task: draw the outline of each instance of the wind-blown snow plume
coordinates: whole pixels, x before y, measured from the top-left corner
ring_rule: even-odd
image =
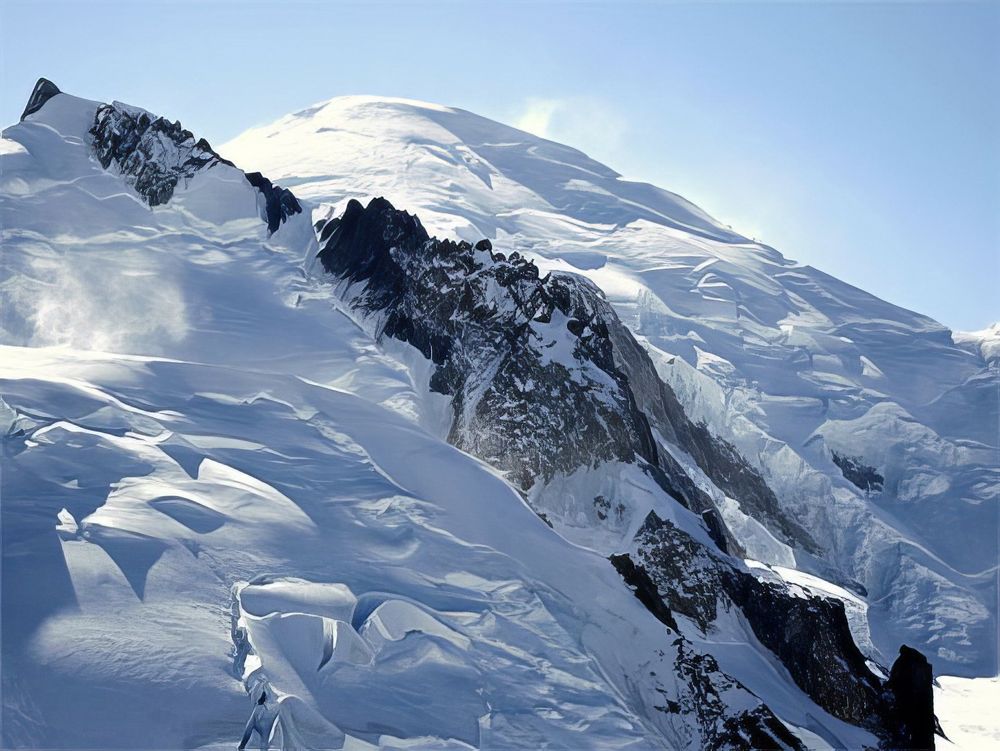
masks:
[[[174,343],[182,340],[188,330],[187,313],[182,288],[159,274],[137,270],[123,270],[117,263],[101,268],[68,268],[63,260],[35,261],[31,267],[32,283],[18,287],[9,297],[3,324],[9,340],[31,346],[63,346],[77,349],[111,352],[158,351],[161,342]]]

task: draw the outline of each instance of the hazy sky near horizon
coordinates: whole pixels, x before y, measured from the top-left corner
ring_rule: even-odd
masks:
[[[1000,315],[1000,2],[891,3],[455,3],[191,2],[56,2],[0,0],[0,116],[4,125],[16,122],[36,78],[45,75],[70,94],[106,101],[119,99],[175,119],[215,144],[309,104],[343,94],[370,94],[416,98],[467,109],[579,148],[630,178],[648,181],[681,194],[735,229],[776,247],[786,255],[958,329],[983,329]]]

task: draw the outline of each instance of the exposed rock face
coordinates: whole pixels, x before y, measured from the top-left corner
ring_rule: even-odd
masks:
[[[656,464],[657,452],[645,417],[636,406],[625,375],[615,366],[612,343],[604,319],[614,315],[599,289],[579,276],[552,273],[540,278],[536,265],[517,255],[494,254],[489,245],[431,239],[415,217],[394,209],[385,199],[374,199],[367,208],[352,200],[342,217],[319,228],[323,248],[318,256],[326,269],[348,283],[352,305],[377,321],[377,332],[412,344],[436,365],[430,388],[453,397],[454,420],[449,441],[508,472],[520,487],[527,491],[536,480],[613,460]]]
[[[898,656],[891,669],[889,678],[885,685],[891,723],[894,730],[889,740],[891,748],[906,749],[934,749],[936,724],[933,708],[933,674],[932,667],[924,655],[915,649],[902,645]]]
[[[861,490],[868,492],[881,492],[884,484],[884,478],[875,468],[865,464],[861,458],[847,456],[832,452],[832,461],[839,467],[844,477]]]
[[[706,509],[701,515],[710,537],[719,549],[724,553],[731,553],[730,547],[730,543],[726,536],[727,530],[718,513],[713,509]]]
[[[851,636],[842,602],[830,598],[794,596],[779,584],[759,581],[751,575],[735,572],[726,578],[726,593],[740,608],[758,639],[782,661],[796,683],[819,705],[836,717],[879,733],[884,726],[885,709],[879,679],[871,672]]]
[[[839,719],[867,728],[884,739],[890,748],[933,748],[934,723],[931,668],[923,654],[904,645],[887,681],[883,682],[871,671],[851,635],[843,605],[838,599],[794,594],[780,584],[760,580],[731,561],[701,545],[671,523],[651,512],[635,538],[637,568],[655,587],[662,605],[651,606],[689,617],[705,632],[718,617],[718,608],[737,608],[760,642],[782,662],[797,685],[820,706]],[[644,603],[652,597],[647,584],[636,593]]]
[[[95,121],[91,131],[98,160],[105,169],[114,164],[124,177],[151,207],[164,204],[169,201],[179,181],[193,177],[199,171],[213,167],[220,163],[232,164],[219,157],[204,139],[196,139],[190,131],[183,129],[179,122],[172,123],[161,117],[156,117],[147,112],[116,103],[101,105],[95,115]]]
[[[704,748],[721,751],[728,750],[752,751],[758,749],[802,749],[799,742],[764,704],[729,718],[729,711],[725,696],[726,692],[742,685],[720,671],[716,660],[710,655],[697,653],[678,642],[678,656],[674,664],[675,674],[681,677],[690,688],[687,705],[657,707],[663,711],[689,713],[697,717],[701,726]]]
[[[178,184],[220,164],[234,166],[216,153],[205,139],[198,139],[180,124],[119,103],[101,105],[97,110],[94,124],[90,132],[94,140],[94,149],[100,163],[106,170],[113,165],[150,207],[162,205],[170,201]],[[302,212],[302,208],[291,191],[275,185],[259,173],[249,173],[244,176],[249,184],[259,191],[265,200],[264,216],[269,232],[274,233],[289,216]]]
[[[252,172],[245,175],[248,182],[259,191],[265,197],[265,213],[269,232],[274,233],[289,216],[300,213],[302,209],[298,201],[290,190],[272,184],[271,181],[258,172]]]
[[[636,564],[628,554],[617,554],[610,557],[611,562],[627,584],[634,589],[637,599],[659,620],[674,631],[679,630],[670,610],[660,596],[656,586],[643,566]]]
[[[61,93],[60,89],[51,81],[43,77],[38,79],[19,120],[22,121],[31,114],[38,111],[47,101],[57,94]]]
[[[716,619],[720,596],[724,593],[726,576],[733,570],[730,564],[671,523],[662,519],[654,512],[650,512],[637,533],[634,543],[638,561],[649,574],[659,593],[669,608],[693,620],[704,633]]]

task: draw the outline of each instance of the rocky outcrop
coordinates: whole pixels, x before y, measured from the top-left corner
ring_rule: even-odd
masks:
[[[171,122],[140,109],[115,103],[102,105],[96,110],[94,124],[90,130],[96,156],[103,168],[108,169],[113,166],[150,207],[166,204],[171,199],[178,184],[221,164],[235,166],[215,152],[205,138],[197,139],[177,121]],[[264,218],[271,234],[289,217],[303,209],[291,191],[275,185],[259,173],[247,173],[244,178],[264,197]]]
[[[832,452],[832,459],[847,480],[866,493],[881,492],[884,485],[884,477],[878,472],[876,468],[865,464],[861,458],[848,456]]]
[[[302,208],[295,196],[288,189],[275,185],[268,179],[258,172],[245,173],[246,180],[262,194],[265,200],[265,216],[270,234],[274,233],[289,216],[300,213]]]
[[[36,112],[50,99],[61,92],[59,88],[52,82],[43,77],[38,79],[27,102],[20,118],[21,122],[30,115]]]
[[[627,585],[633,588],[637,599],[659,620],[674,631],[678,630],[677,624],[669,608],[660,596],[657,588],[644,567],[636,564],[628,554],[617,554],[611,556],[610,560]]]
[[[376,198],[366,207],[352,200],[340,218],[320,226],[320,260],[326,270],[345,282],[350,303],[373,321],[379,336],[390,336],[412,344],[435,364],[431,390],[451,396],[454,416],[449,441],[503,470],[525,491],[537,481],[609,461],[657,463],[657,452],[646,418],[636,406],[626,377],[616,366],[606,318],[614,315],[599,289],[580,276],[552,273],[541,277],[535,265],[515,254],[494,253],[489,243],[470,244],[430,238],[417,219]]]
[[[231,164],[219,156],[204,139],[197,139],[178,122],[172,122],[139,109],[115,103],[102,105],[96,111],[94,124],[90,132],[94,140],[95,153],[101,165],[106,169],[114,165],[122,176],[151,207],[168,203],[179,181],[190,178],[200,171],[211,168],[221,163]]]
[[[922,653],[903,644],[891,669],[885,689],[889,723],[892,729],[888,745],[895,749],[935,749],[936,721],[933,708],[933,673],[931,665]]]
[[[718,616],[718,608],[726,586],[726,577],[733,569],[727,561],[670,522],[662,519],[651,510],[636,534],[634,542],[635,555],[639,563],[649,574],[660,596],[670,609],[691,619],[704,634]]]
[[[734,571],[725,577],[725,590],[729,599],[738,606],[760,642],[779,658],[799,687],[820,706],[836,717],[876,732],[884,731],[886,710],[879,679],[868,667],[864,656],[857,647],[850,632],[843,604],[832,598],[793,595],[783,585],[760,581],[750,574]]]
[[[695,717],[700,725],[703,747],[715,751],[754,751],[760,749],[802,749],[801,743],[770,710],[762,704],[733,716],[725,696],[730,690],[743,688],[739,682],[721,672],[715,659],[710,655],[698,653],[678,639],[675,643],[679,651],[673,667],[674,674],[682,679],[688,688],[678,704],[667,702],[666,707],[655,707],[661,710]]]
[[[840,600],[794,592],[779,583],[762,581],[727,557],[714,553],[672,524],[651,512],[636,536],[633,568],[642,571],[642,579],[652,582],[660,602],[649,606],[654,613],[663,609],[689,618],[705,633],[718,616],[719,608],[737,609],[762,645],[776,656],[805,694],[835,717],[867,729],[884,739],[890,748],[932,748],[934,728],[930,665],[920,652],[904,646],[885,683],[873,673],[851,635],[844,607]],[[647,583],[636,594],[644,602],[654,599]]]

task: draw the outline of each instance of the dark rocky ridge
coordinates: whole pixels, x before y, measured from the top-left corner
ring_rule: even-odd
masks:
[[[800,597],[792,595],[781,585],[760,581],[748,573],[734,572],[725,577],[726,594],[741,610],[759,641],[777,656],[786,667],[794,680],[814,701],[835,716],[879,733],[884,731],[888,714],[882,696],[880,681],[869,669],[849,630],[843,604],[837,600],[821,597]]]
[[[759,582],[723,551],[741,552],[710,499],[654,440],[651,425],[667,440],[688,453],[717,485],[794,544],[814,551],[818,547],[798,524],[783,514],[767,484],[734,449],[688,419],[672,390],[660,380],[650,359],[621,322],[598,288],[577,275],[550,273],[541,278],[535,265],[515,254],[495,253],[487,240],[474,245],[431,238],[416,217],[395,209],[385,199],[373,199],[366,208],[352,200],[341,217],[317,225],[322,266],[343,283],[345,299],[375,325],[376,333],[410,343],[436,365],[430,384],[434,391],[452,396],[453,420],[449,441],[504,470],[526,491],[537,481],[611,461],[639,463],[673,499],[700,515],[718,550],[709,548],[652,513],[635,538],[636,557],[617,555],[611,560],[645,606],[670,629],[677,630],[673,612],[685,614],[706,631],[717,617],[718,604],[739,609],[761,642],[785,664],[796,683],[829,713],[887,737],[895,733],[880,683],[853,642],[841,603],[820,598],[796,598],[779,586]],[[615,506],[615,498],[594,498],[604,516]],[[559,358],[549,353],[561,345]]]
[[[90,132],[96,157],[104,170],[114,166],[150,207],[167,204],[180,181],[192,178],[199,172],[223,164],[234,167],[233,163],[220,156],[204,138],[198,139],[177,121],[171,122],[140,109],[117,103],[99,105]],[[287,218],[302,211],[302,207],[291,191],[276,185],[259,173],[244,173],[247,182],[261,194],[265,201],[264,218],[272,235]],[[22,113],[21,120],[38,111],[53,97],[62,92],[49,79],[39,78]]]
[[[655,586],[660,602],[653,606],[659,611],[683,614],[694,621],[703,632],[708,630],[720,607],[737,608],[759,641],[779,659],[800,689],[833,716],[872,731],[892,748],[933,748],[934,721],[930,666],[922,654],[904,645],[887,681],[883,682],[869,669],[850,632],[843,604],[834,598],[794,595],[778,583],[764,582],[702,545],[674,525],[651,513],[635,537],[635,555],[639,562],[628,562]],[[640,598],[644,603],[652,597],[647,583]],[[615,565],[621,571],[624,565],[618,560]]]
[[[104,104],[96,110],[94,124],[90,132],[93,137],[95,152],[101,165],[107,170],[114,163],[125,178],[151,207],[168,203],[180,179],[189,179],[203,169],[209,169],[221,163],[233,166],[216,153],[204,139],[197,139],[178,122],[171,122],[161,117],[155,117],[146,112],[116,104]]]
[[[171,198],[179,182],[220,164],[235,166],[216,153],[205,139],[197,139],[177,121],[171,122],[161,117],[155,117],[144,111],[115,103],[102,105],[96,111],[94,124],[90,131],[96,156],[104,169],[114,166],[150,207],[166,204]],[[274,185],[259,173],[248,173],[244,178],[265,198],[265,220],[271,233],[275,232],[283,221],[303,210],[294,196],[289,190]]]
[[[644,567],[636,564],[628,554],[617,554],[610,557],[611,562],[622,577],[627,585],[633,588],[637,599],[659,620],[674,631],[678,631],[678,627],[671,611],[660,595],[655,584]]]
[[[575,274],[551,273],[540,279],[536,266],[517,254],[494,253],[486,239],[475,246],[430,238],[416,217],[395,209],[384,199],[373,199],[367,208],[352,200],[342,216],[316,226],[322,248],[319,258],[325,269],[354,287],[353,306],[377,320],[378,333],[410,343],[436,364],[431,389],[452,396],[455,415],[450,441],[511,473],[523,490],[554,475],[612,460],[643,462],[667,493],[695,512],[716,511],[714,505],[669,454],[658,450],[650,425],[691,455],[710,479],[784,539],[815,552],[818,547],[801,526],[785,515],[761,476],[731,447],[688,419],[671,388],[662,382],[649,358],[596,286]],[[554,315],[572,337],[573,354],[582,368],[571,373],[563,364],[547,360],[538,324],[552,324]],[[713,532],[734,553],[738,544],[717,515]]]
[[[300,213],[302,209],[299,203],[290,190],[275,185],[268,179],[258,172],[245,173],[246,180],[265,196],[265,212],[269,232],[273,234],[289,216]]]
[[[326,270],[348,283],[353,306],[377,321],[377,335],[394,337],[415,346],[436,365],[430,385],[434,391],[452,396],[454,419],[449,441],[508,472],[523,490],[556,474],[611,461],[657,463],[658,455],[646,418],[636,405],[625,375],[615,366],[612,343],[604,319],[611,310],[598,289],[581,277],[553,273],[541,278],[535,265],[517,255],[494,254],[488,242],[473,245],[429,238],[418,219],[377,198],[366,207],[350,201],[342,217],[320,227],[320,260]]]
[[[866,493],[882,492],[884,484],[884,478],[875,468],[864,463],[860,457],[852,457],[832,452],[832,459],[847,480]]]

